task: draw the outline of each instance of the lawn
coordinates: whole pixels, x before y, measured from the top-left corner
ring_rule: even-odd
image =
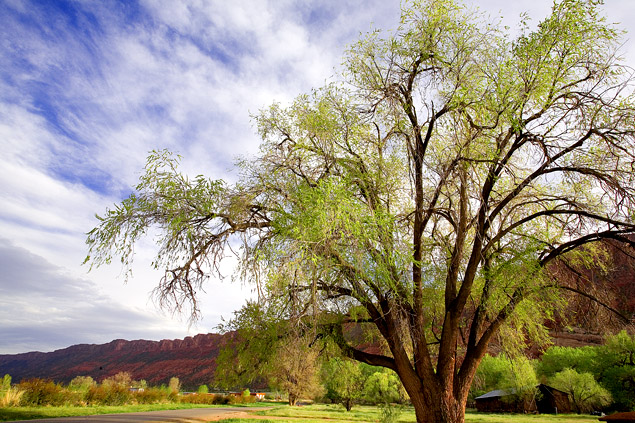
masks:
[[[378,407],[364,406],[355,406],[351,412],[346,412],[343,407],[336,405],[312,405],[299,407],[280,406],[272,409],[255,412],[252,414],[260,416],[281,417],[290,423],[327,423],[377,422],[381,421],[381,411]],[[512,414],[496,414],[468,412],[466,416],[466,423],[585,423],[598,422],[597,417],[588,415],[534,415]],[[416,421],[415,414],[412,407],[401,407],[397,423],[411,423]],[[254,423],[254,419],[226,419],[223,423]]]

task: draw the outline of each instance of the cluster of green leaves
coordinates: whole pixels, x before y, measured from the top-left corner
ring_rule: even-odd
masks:
[[[135,243],[146,234],[150,227],[156,226],[162,229],[155,239],[160,248],[152,264],[157,269],[169,269],[161,283],[155,290],[155,294],[162,306],[180,311],[182,307],[191,305],[190,314],[194,319],[198,315],[196,292],[206,279],[208,274],[216,269],[215,265],[222,254],[191,254],[192,250],[201,248],[214,233],[219,224],[216,212],[227,196],[227,188],[223,180],[212,180],[199,175],[192,179],[178,171],[181,157],[165,150],[151,152],[147,159],[145,171],[141,176],[133,194],[112,209],[107,209],[104,216],[96,215],[100,225],[88,233],[87,242],[90,246],[89,253],[85,260],[92,267],[111,263],[112,257],[119,257],[127,278],[132,275],[132,265]],[[170,267],[185,260],[187,265]],[[184,280],[192,285],[185,290]],[[175,284],[181,288],[174,291]]]

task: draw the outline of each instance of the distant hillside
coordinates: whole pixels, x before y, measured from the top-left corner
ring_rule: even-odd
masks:
[[[135,380],[145,379],[150,385],[168,384],[170,377],[178,377],[184,387],[193,387],[212,382],[216,365],[216,358],[221,348],[232,339],[233,333],[224,335],[214,334],[202,334],[180,340],[170,340],[154,341],[138,340],[134,341],[116,340],[106,344],[98,345],[81,344],[47,353],[35,352],[10,355],[0,355],[0,375],[10,374],[15,382],[32,377],[44,378],[66,383],[78,375],[90,376],[99,381],[122,371],[128,371]]]

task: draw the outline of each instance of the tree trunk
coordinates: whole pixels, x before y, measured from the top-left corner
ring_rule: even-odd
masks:
[[[401,380],[410,398],[415,411],[417,423],[464,423],[465,417],[465,410],[470,383],[462,383],[457,387],[456,392],[452,387],[453,383],[444,383],[438,377],[436,373],[429,378],[425,378],[413,371],[406,371],[405,374],[399,374]],[[458,382],[455,377],[453,382]]]
[[[297,397],[293,394],[289,393],[288,400],[290,406],[295,406],[297,401]]]
[[[423,396],[425,395],[422,391],[420,400],[416,400],[411,396],[412,401],[415,411],[417,423],[464,423],[465,417],[465,403],[454,398],[451,392],[433,396],[427,402]]]

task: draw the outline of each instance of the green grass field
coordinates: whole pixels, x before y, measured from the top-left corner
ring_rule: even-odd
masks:
[[[287,423],[351,423],[364,422],[375,423],[380,421],[381,413],[379,407],[367,406],[355,406],[351,412],[347,412],[340,405],[312,405],[296,407],[291,407],[284,405],[274,405],[272,409],[254,412],[254,418],[220,420],[224,423],[265,423],[264,417],[271,417],[271,423],[280,422],[280,417]],[[20,420],[102,414],[113,414],[120,413],[178,409],[216,407],[228,407],[222,406],[183,404],[166,404],[123,406],[67,407],[22,407],[0,408],[0,421]],[[585,423],[598,422],[597,417],[586,415],[557,415],[488,414],[473,412],[468,412],[466,416],[466,423]],[[412,407],[403,407],[400,411],[398,423],[415,423],[415,415]],[[272,406],[267,403],[247,404],[253,406]]]
[[[166,403],[164,404],[151,404],[137,405],[115,406],[86,406],[82,407],[70,406],[63,406],[55,407],[51,406],[37,407],[16,407],[0,408],[0,421],[24,420],[48,418],[64,417],[105,414],[113,414],[152,411],[181,409],[204,408],[230,407],[229,405],[212,405],[198,404],[176,403]],[[242,404],[231,405],[231,407],[254,406],[264,405],[261,403],[240,405]]]
[[[340,405],[312,405],[300,407],[277,406],[272,409],[253,413],[260,416],[282,417],[290,423],[325,423],[326,420],[330,423],[369,422],[380,422],[381,414],[379,407],[363,406],[355,406],[351,412],[347,412]],[[586,415],[534,415],[512,414],[489,414],[473,412],[468,412],[466,416],[466,423],[571,423],[585,423],[598,422],[597,417]],[[413,407],[402,407],[398,423],[411,423],[416,421]],[[250,419],[232,419],[232,421],[225,420],[224,423],[255,423]]]

